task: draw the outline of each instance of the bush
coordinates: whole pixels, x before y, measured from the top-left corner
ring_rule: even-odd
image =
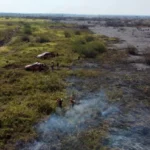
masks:
[[[25,24],[24,27],[24,34],[32,35],[30,34],[32,34],[32,30],[30,25],[29,24]]]
[[[127,51],[128,54],[133,55],[137,55],[137,49],[133,46],[128,46]]]
[[[37,86],[38,84],[37,89],[38,89],[44,92],[51,92],[62,91],[63,90],[65,85],[64,84],[62,80],[56,75],[54,76],[46,76],[42,77],[42,75],[39,80],[38,82],[37,80]]]
[[[85,38],[87,42],[95,41],[93,40],[96,39],[92,36],[86,36]]]
[[[38,112],[43,114],[48,115],[53,111],[53,109],[48,102],[40,101],[42,102],[39,102],[38,108]]]
[[[50,42],[50,40],[48,36],[40,36],[42,37],[38,37],[36,40],[36,42],[41,43],[45,43]]]
[[[81,46],[85,44],[87,44],[86,39],[84,38],[80,38],[76,39],[76,41],[74,43],[75,46]]]
[[[96,57],[98,53],[92,49],[91,49],[87,47],[81,51],[81,55],[83,55],[87,58],[95,58]]]
[[[67,31],[65,31],[64,34],[66,38],[70,38],[71,37],[71,33]]]
[[[26,35],[24,36],[20,39],[24,42],[30,42],[30,38]]]
[[[31,35],[32,33],[31,29],[29,28],[25,28],[24,31],[25,34]]]
[[[89,42],[89,46],[91,46],[91,48],[99,53],[102,53],[106,51],[106,48],[104,44],[98,41],[94,41],[90,43]]]
[[[81,35],[81,33],[78,29],[76,32],[75,30],[75,35]]]
[[[104,44],[98,41],[88,42],[90,43],[82,42],[84,41],[83,39],[80,41],[75,42],[75,44],[73,48],[74,52],[79,53],[81,55],[85,56],[87,58],[95,58],[97,55],[106,51],[106,48]]]

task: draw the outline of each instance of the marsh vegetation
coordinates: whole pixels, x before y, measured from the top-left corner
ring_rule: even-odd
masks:
[[[91,34],[88,30],[82,29],[73,30],[74,25],[66,25],[62,23],[55,23],[49,20],[32,19],[10,18],[0,18],[0,90],[0,149],[8,149],[12,148],[18,140],[28,141],[37,136],[33,127],[40,119],[44,118],[49,115],[55,110],[56,106],[56,99],[60,97],[65,99],[66,95],[66,88],[67,84],[65,80],[67,76],[71,74],[70,66],[77,60],[79,56],[83,57],[96,57],[102,53],[106,51],[105,45],[102,39]],[[24,68],[25,65],[31,64],[36,62],[40,62],[47,65],[50,68],[46,71],[40,72],[27,72]],[[45,51],[59,53],[58,57],[55,57],[46,59],[42,59],[36,58],[38,54],[45,52]],[[54,64],[54,71],[51,70],[51,65],[52,61]],[[60,66],[60,70],[55,67],[58,62]],[[81,72],[77,72],[74,74],[84,74]]]
[[[149,111],[150,101],[149,103],[150,84],[148,79],[149,75],[149,70],[144,71],[135,69],[127,60],[129,56],[138,57],[137,45],[127,47],[127,49],[117,49],[116,44],[122,44],[122,41],[117,38],[94,34],[89,30],[87,25],[66,24],[44,19],[0,18],[0,111],[0,149],[23,149],[32,150],[38,146],[38,149],[50,149],[50,147],[54,149],[102,149],[106,150],[123,149],[135,149],[137,144],[144,150],[149,147],[148,142],[146,139],[149,135]],[[24,67],[31,64],[44,64],[48,69],[36,68],[27,72]],[[70,95],[75,95],[79,104],[72,109],[68,106]],[[56,101],[59,97],[63,99],[63,111],[58,111]],[[145,62],[149,65],[149,55],[144,55]],[[42,57],[45,52],[56,55]],[[126,33],[122,29],[119,34]]]

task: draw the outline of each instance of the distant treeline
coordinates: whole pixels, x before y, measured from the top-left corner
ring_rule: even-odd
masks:
[[[133,19],[137,18],[135,19],[140,18],[138,19],[143,18],[150,18],[150,16],[135,16],[125,15],[127,16],[123,15],[125,16],[121,15],[88,15],[72,14],[48,14],[44,13],[46,14],[42,13],[0,13],[0,17],[13,17],[28,18],[39,18],[44,19],[55,18],[59,19],[59,18],[63,19],[62,18],[66,19],[64,18],[74,18],[82,20],[87,19],[85,20],[90,19],[94,19],[98,20],[96,19],[113,18],[111,19],[118,18],[128,18]]]

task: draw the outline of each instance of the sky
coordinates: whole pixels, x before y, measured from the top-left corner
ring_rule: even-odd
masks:
[[[0,12],[4,12],[21,13],[52,13],[71,14],[82,14],[111,15],[150,15],[150,0],[0,0]]]

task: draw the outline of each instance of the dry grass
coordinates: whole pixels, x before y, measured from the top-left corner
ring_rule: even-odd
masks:
[[[109,64],[122,63],[126,63],[126,60],[128,56],[125,51],[112,50],[110,51],[107,50],[107,52],[102,54],[98,56],[98,60],[102,63],[105,64]]]
[[[90,37],[92,36],[89,32],[84,30],[80,30],[80,35],[79,33],[75,34],[73,29],[71,29],[71,25],[67,25],[64,30],[64,25],[60,23],[48,23],[42,20],[28,20],[21,19],[11,18],[6,21],[10,24],[13,23],[13,28],[20,27],[16,33],[9,39],[9,43],[0,48],[0,84],[3,86],[0,86],[0,149],[13,149],[14,145],[18,140],[22,140],[27,141],[28,139],[32,139],[36,135],[33,129],[33,125],[41,119],[51,114],[51,112],[55,111],[56,105],[56,99],[60,97],[62,98],[66,97],[66,93],[65,89],[67,84],[64,79],[71,74],[67,69],[61,66],[70,66],[77,59],[78,53],[73,52],[72,48],[76,39],[81,38],[86,36]],[[60,65],[60,69],[58,71],[56,66],[53,72],[50,70],[46,72],[28,72],[24,70],[24,66],[36,62],[40,62],[46,64],[50,68],[52,60],[55,65],[58,61]],[[40,60],[35,56],[46,51],[51,51],[55,52],[59,54],[59,56],[55,58],[45,59]],[[88,71],[80,71],[72,74],[83,76],[94,77],[98,75],[98,72]],[[9,34],[7,28],[5,25],[6,20],[0,19],[0,30],[5,30],[4,34]],[[65,38],[64,32],[71,33],[71,37]],[[88,38],[88,40],[95,40],[92,38]],[[56,33],[56,27],[59,28]],[[8,30],[10,27],[8,25]],[[69,26],[69,29],[66,27]],[[53,28],[49,27],[53,26]]]

